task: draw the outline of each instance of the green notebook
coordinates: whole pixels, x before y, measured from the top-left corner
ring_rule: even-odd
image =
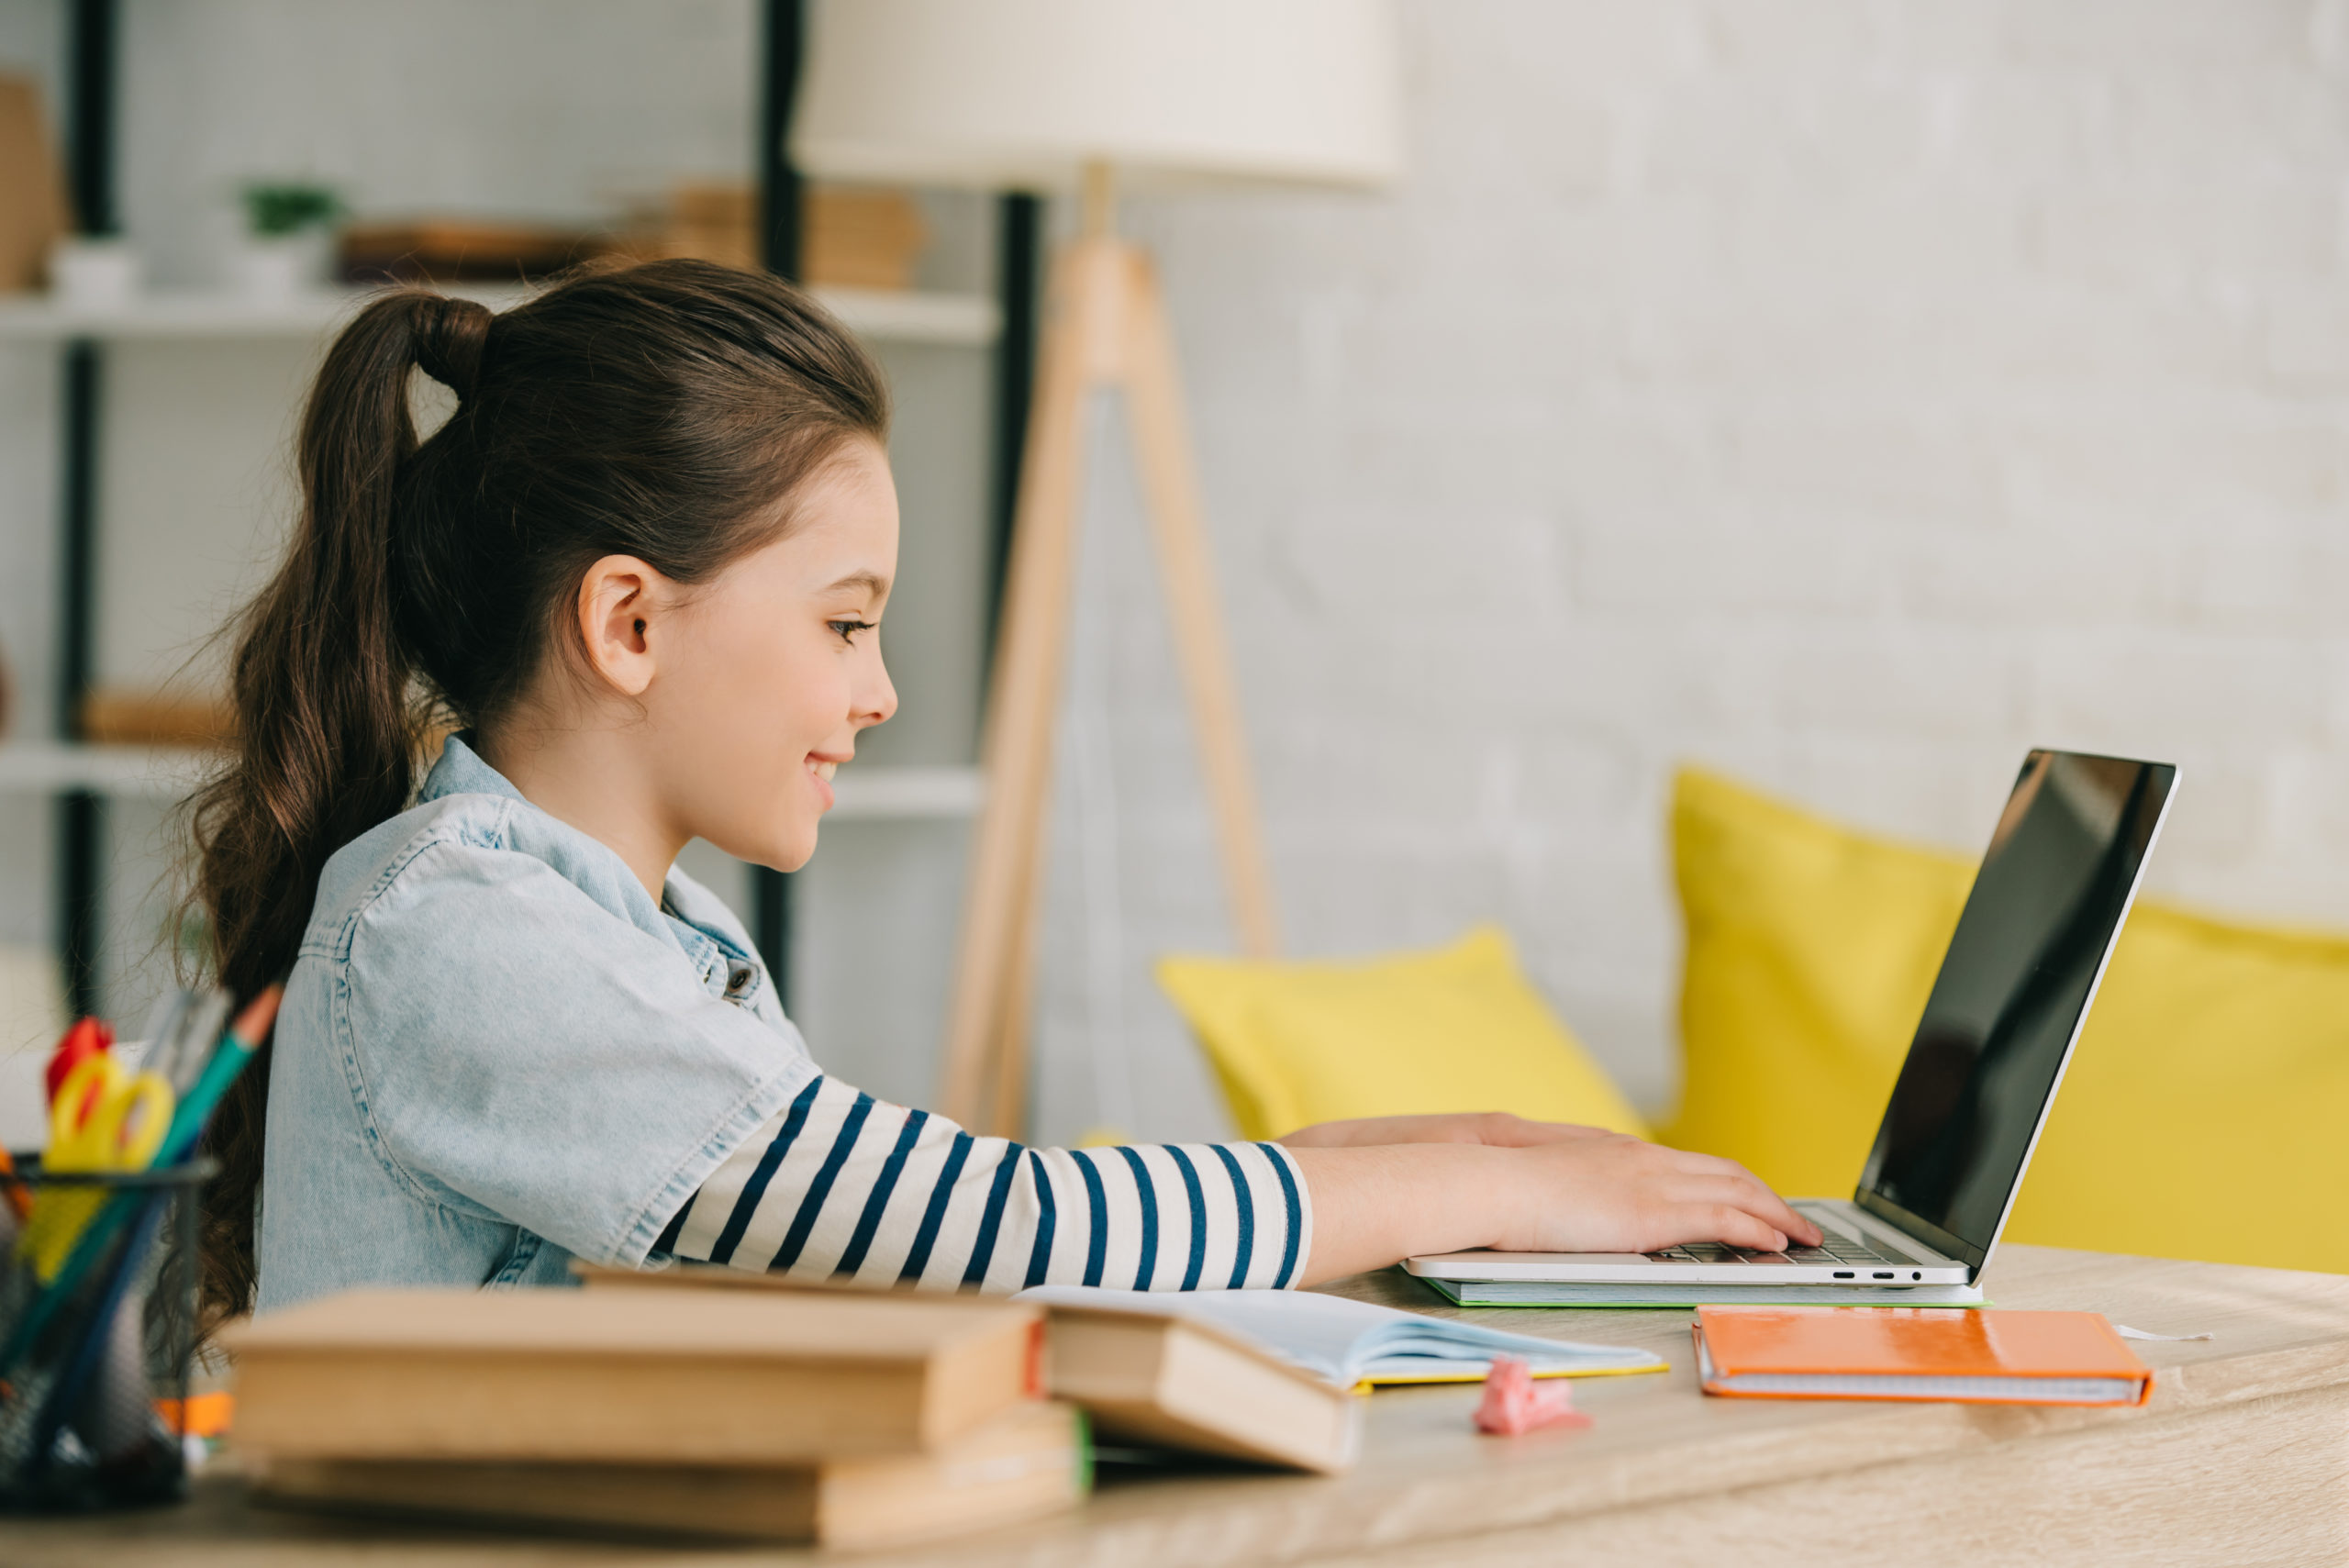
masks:
[[[1580,1284],[1526,1281],[1463,1281],[1414,1276],[1459,1307],[1682,1308],[1701,1305],[1982,1307],[1989,1305],[1978,1286],[1925,1285],[1897,1289],[1819,1285],[1766,1286]]]

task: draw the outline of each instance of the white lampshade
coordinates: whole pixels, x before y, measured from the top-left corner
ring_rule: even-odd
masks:
[[[1402,161],[1397,47],[1386,0],[829,0],[812,10],[808,61],[790,143],[795,162],[819,177],[1049,190],[1072,184],[1086,162],[1109,162],[1124,176],[1166,173],[1366,185],[1394,177]]]

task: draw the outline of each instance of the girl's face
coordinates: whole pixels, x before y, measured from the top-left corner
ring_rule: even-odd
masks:
[[[885,456],[872,441],[856,438],[796,497],[796,526],[785,538],[740,558],[712,581],[691,591],[643,700],[654,734],[662,797],[681,835],[702,838],[739,859],[788,872],[804,864],[816,848],[819,817],[833,803],[832,774],[853,756],[858,733],[892,717],[897,699],[880,654],[879,625],[897,565],[898,503]]]

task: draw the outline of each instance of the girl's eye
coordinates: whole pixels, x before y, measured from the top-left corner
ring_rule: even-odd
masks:
[[[875,628],[875,624],[865,620],[850,618],[830,620],[828,624],[844,641],[852,643],[854,635],[861,631],[868,631]]]

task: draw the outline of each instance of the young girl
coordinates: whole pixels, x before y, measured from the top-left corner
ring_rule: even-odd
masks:
[[[1816,1231],[1738,1166],[1597,1130],[1493,1116],[1408,1118],[1310,1127],[1278,1142],[1042,1151],[974,1134],[827,1077],[807,1051],[738,920],[673,862],[692,838],[779,870],[804,864],[858,735],[896,710],[877,632],[899,563],[883,376],[840,325],[782,283],[694,261],[582,275],[507,313],[411,290],[371,303],[330,349],[298,438],[304,509],[284,562],[242,617],[234,664],[239,755],[197,803],[198,893],[211,918],[221,980],[239,994],[287,978],[274,1039],[216,1121],[206,1218],[206,1305],[216,1316],[365,1284],[558,1284],[573,1257],[633,1268],[675,1257],[877,1283],[1008,1290],[1049,1281],[1160,1289],[1298,1285],[1432,1251],[1468,1248],[1640,1251],[1705,1239],[1772,1251]],[[456,394],[456,412],[419,446],[408,406],[416,369]],[[437,716],[462,725],[419,784],[415,762]]]

